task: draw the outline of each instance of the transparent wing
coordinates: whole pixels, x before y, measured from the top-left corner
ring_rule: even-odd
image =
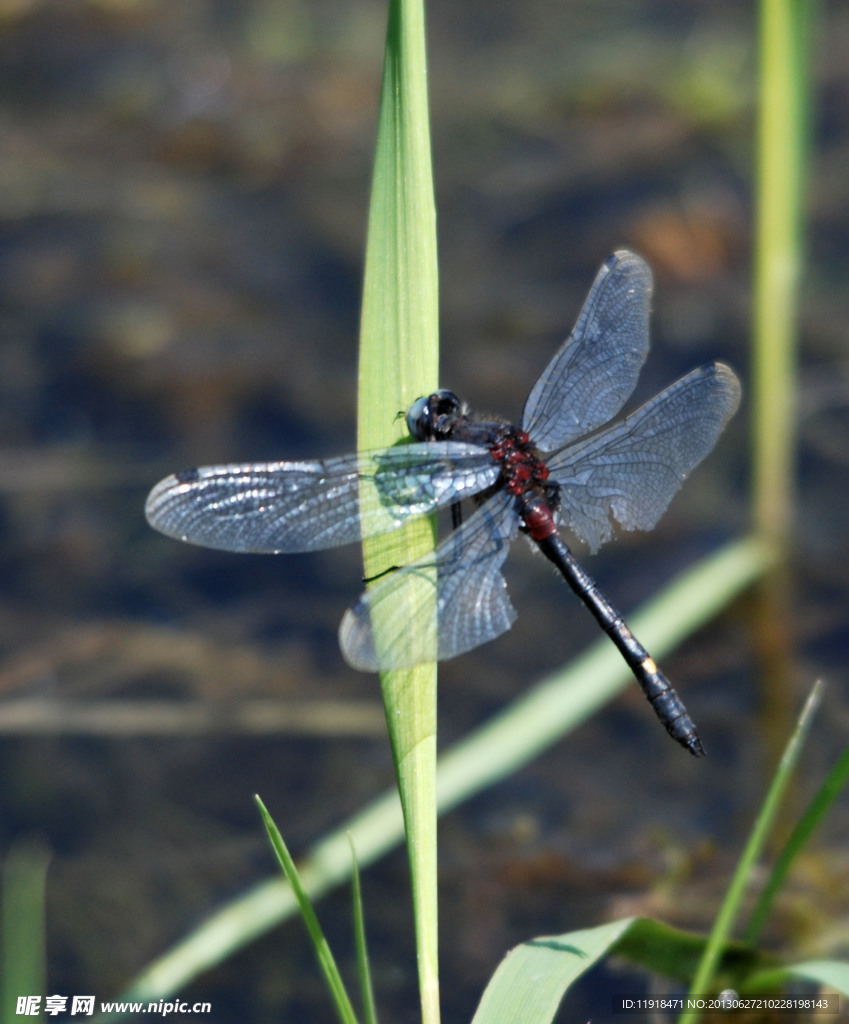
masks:
[[[711,450],[723,428],[740,404],[741,386],[734,372],[722,363],[705,365],[680,379],[622,421],[601,432],[547,458],[550,474],[560,486],[560,520],[595,550],[612,536],[612,515],[624,529],[652,529],[689,473]]]
[[[229,551],[264,553],[303,552],[341,545],[398,528],[412,516],[421,515],[481,491],[495,482],[499,468],[486,449],[467,443],[446,442],[438,444],[421,443],[315,461],[216,466],[191,469],[164,479],[150,492],[145,509],[149,523],[164,534],[191,543]]]
[[[553,358],[533,388],[526,402],[521,424],[542,451],[552,451],[599,427],[616,415],[633,390],[649,347],[648,319],[652,285],[651,271],[647,264],[635,254],[622,250],[609,256],[598,273],[572,332]]]
[[[500,570],[520,523],[514,509],[515,498],[503,491],[497,492],[429,555],[386,576],[370,587],[344,615],[339,632],[340,645],[345,658],[352,667],[365,671],[411,667],[428,661],[449,659],[485,643],[509,629],[517,616],[506,591],[506,584]]]

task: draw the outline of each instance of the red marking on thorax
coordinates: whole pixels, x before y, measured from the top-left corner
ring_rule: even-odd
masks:
[[[549,476],[548,466],[536,453],[526,432],[515,429],[506,431],[490,445],[490,451],[494,459],[501,464],[504,487],[515,496],[527,498],[521,511],[523,526],[531,537],[537,540],[543,540],[555,533],[556,527],[553,513],[547,501],[540,492]]]

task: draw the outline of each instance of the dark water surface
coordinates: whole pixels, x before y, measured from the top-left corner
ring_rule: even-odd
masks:
[[[34,834],[50,845],[48,992],[111,994],[219,904],[275,870],[251,798],[260,791],[296,853],[392,783],[392,764],[381,725],[377,679],[349,671],[336,648],[337,621],[360,588],[356,550],[281,559],[242,557],[179,546],[148,530],[141,511],[148,488],[167,472],[198,463],[332,455],[354,445],[357,312],[386,8],[369,1],[30,4],[0,11],[0,682],[3,702],[31,698],[36,722],[15,732],[1,703],[2,847]],[[656,271],[652,350],[638,393],[643,398],[699,362],[722,357],[748,378],[756,7],[725,2],[432,3],[428,8],[443,337],[442,380],[480,408],[518,417],[525,395],[572,322],[602,258],[621,244],[641,251]],[[849,9],[823,3],[817,51],[808,273],[802,307],[800,495],[791,586],[793,656],[785,692],[767,691],[755,654],[751,602],[742,601],[663,663],[699,725],[711,756],[697,763],[666,738],[636,688],[524,771],[446,817],[441,834],[444,1020],[469,1020],[480,989],[504,952],[519,940],[642,912],[701,929],[710,922],[793,714],[816,677],[830,683],[797,796],[806,799],[842,746],[849,722],[846,697],[849,446],[847,333]],[[440,737],[446,747],[596,637],[591,619],[541,561],[517,549],[506,569],[520,620],[508,636],[445,667],[440,676]],[[616,604],[628,610],[693,561],[747,528],[747,406],[651,535],[625,535],[587,563]],[[212,1000],[214,1021],[332,1020],[302,927],[293,921],[196,982],[182,998]],[[370,869],[364,879],[379,1001],[388,1021],[418,1019],[405,855],[399,851]],[[846,803],[819,833],[771,935],[776,947],[840,953],[823,938],[845,910]],[[60,698],[79,708],[122,699],[142,710],[203,701],[216,722],[91,731],[68,735],[71,716],[48,717]],[[340,734],[280,727],[262,734],[230,727],[243,700],[314,701]],[[606,1020],[609,991],[637,991],[645,979],[594,973],[562,1018]],[[346,967],[352,956],[347,892],[322,903],[322,919]]]

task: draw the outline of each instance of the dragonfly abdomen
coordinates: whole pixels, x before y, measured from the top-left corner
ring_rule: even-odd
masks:
[[[653,659],[627,626],[622,617],[604,596],[593,579],[583,568],[555,530],[546,537],[538,538],[529,530],[544,554],[559,569],[569,585],[590,611],[604,631],[611,639],[630,668],[659,719],[673,738],[697,757],[706,753],[693,722],[680,698],[665,675],[659,671]]]

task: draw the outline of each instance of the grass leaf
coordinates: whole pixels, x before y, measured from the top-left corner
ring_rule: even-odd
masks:
[[[295,864],[279,831],[259,796],[255,798],[276,855],[296,898],[300,912],[312,941],[318,960],[340,1018],[344,1024],[357,1024],[357,1019],[335,961],[306,890],[302,883]]]
[[[438,383],[438,290],[435,213],[430,147],[423,0],[390,0],[375,161],[369,216],[360,339],[358,444],[362,449],[381,447],[404,436],[404,424],[396,415]],[[409,670],[381,673],[381,685],[404,815],[411,872],[423,1021],[434,1024],[439,1020],[437,947],[436,800],[436,664],[428,663]],[[365,577],[373,577],[390,567],[409,563],[434,546],[434,524],[421,521],[393,534],[364,542]],[[429,629],[435,618],[435,595],[431,621],[416,622],[411,612],[409,628]],[[379,648],[381,622],[376,614],[372,621]]]

